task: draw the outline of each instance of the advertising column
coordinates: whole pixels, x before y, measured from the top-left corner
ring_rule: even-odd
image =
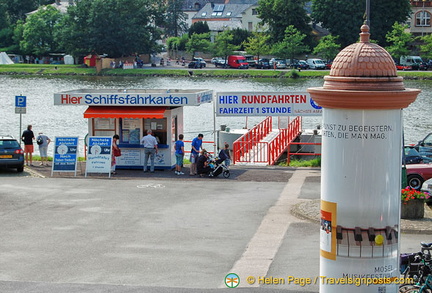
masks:
[[[406,89],[403,84],[403,79],[398,77],[392,57],[382,47],[369,42],[369,27],[363,24],[360,42],[351,45],[342,50],[335,58],[329,76],[325,76],[324,86],[320,88],[308,88],[310,95],[323,109],[321,203],[320,248],[320,293],[342,293],[346,292],[377,293],[398,293],[400,274],[398,264],[399,257],[402,150],[402,110],[415,100],[420,91],[415,89]]]
[[[371,111],[325,109],[323,115],[322,154],[321,224],[320,234],[321,260],[320,274],[321,280],[320,292],[333,292],[341,281],[347,283],[337,292],[397,292],[397,284],[393,283],[393,291],[390,290],[391,280],[399,277],[398,260],[398,240],[400,197],[394,195],[400,194],[401,152],[401,110]]]

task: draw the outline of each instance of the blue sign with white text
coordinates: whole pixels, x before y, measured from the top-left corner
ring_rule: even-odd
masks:
[[[54,154],[53,171],[66,172],[76,171],[78,147],[79,140],[78,137],[56,137],[55,140],[54,150]]]
[[[26,96],[15,96],[15,106],[19,108],[27,107],[26,106]]]

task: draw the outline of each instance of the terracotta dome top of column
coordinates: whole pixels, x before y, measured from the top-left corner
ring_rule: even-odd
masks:
[[[330,76],[365,77],[396,77],[397,75],[395,64],[391,56],[385,49],[378,45],[370,42],[369,26],[365,25],[361,25],[360,42],[352,44],[345,48],[337,55],[332,64],[330,72]]]
[[[383,48],[376,44],[370,42],[369,26],[364,25],[361,27],[360,42],[350,45],[342,50],[336,57],[333,62],[329,75],[324,77],[324,83],[323,87],[317,88],[308,88],[307,90],[311,95],[312,99],[324,108],[357,109],[400,109],[408,107],[416,98],[421,91],[417,89],[405,89],[402,77],[398,76],[395,64],[390,54]]]

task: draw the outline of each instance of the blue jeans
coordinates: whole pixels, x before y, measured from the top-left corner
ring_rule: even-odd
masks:
[[[154,172],[154,164],[156,149],[152,148],[145,148],[144,153],[145,157],[144,158],[144,171],[147,171],[147,165],[149,157],[150,157],[151,164],[150,171],[153,172]]]

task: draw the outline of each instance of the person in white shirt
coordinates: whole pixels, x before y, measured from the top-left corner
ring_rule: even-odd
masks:
[[[156,155],[158,151],[157,144],[158,144],[156,139],[152,134],[152,130],[149,129],[147,132],[147,135],[142,138],[140,142],[144,147],[144,162],[143,171],[145,172],[149,171],[147,169],[148,159],[150,158],[151,163],[150,170],[151,173],[154,173],[154,165],[155,155]]]

